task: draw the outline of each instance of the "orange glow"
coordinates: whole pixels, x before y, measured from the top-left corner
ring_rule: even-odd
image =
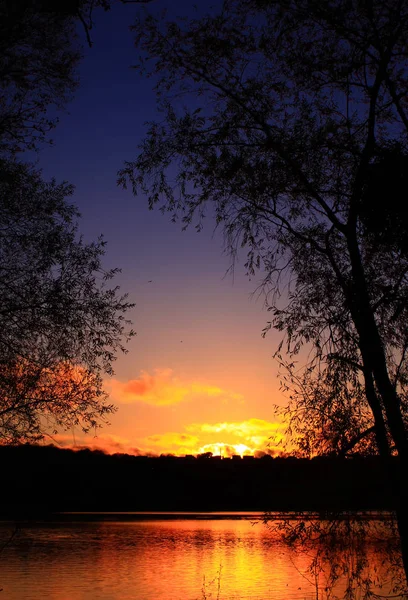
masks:
[[[273,433],[282,429],[282,424],[252,419],[259,422],[255,424],[251,422],[211,424],[206,423],[189,425],[185,428],[187,432],[166,432],[162,434],[154,434],[132,440],[120,436],[102,432],[92,438],[75,433],[53,436],[52,440],[64,447],[69,447],[97,449],[109,453],[127,453],[135,455],[148,454],[157,455],[170,453],[176,456],[183,456],[187,454],[196,455],[209,452],[216,456],[221,456],[225,458],[237,455],[243,456],[248,455],[261,456],[265,454],[278,455],[283,452],[282,446],[283,438],[282,433],[272,441],[267,432]],[[260,428],[264,430],[265,435],[251,435]],[[190,432],[196,432],[195,436]]]
[[[133,545],[119,553],[108,544],[101,546],[100,552],[95,555],[96,573],[122,573],[124,561],[126,576],[120,577],[115,584],[122,597],[131,597],[140,587],[140,564],[143,568],[143,582],[146,588],[153,591],[156,598],[181,597],[181,593],[172,595],[168,593],[169,581],[172,589],[181,590],[185,598],[259,598],[268,597],[283,598],[288,597],[308,598],[313,597],[314,587],[305,579],[311,560],[310,556],[298,553],[277,543],[280,538],[260,524],[254,526],[252,520],[243,519],[232,522],[225,520],[203,521],[198,520],[148,521],[132,524],[141,536],[154,540],[151,545],[141,544],[136,555]],[[178,553],[173,550],[174,539],[177,543]],[[160,540],[160,546],[156,545],[155,540]],[[209,540],[205,545],[202,540]]]
[[[88,448],[111,453],[126,453],[134,455],[149,455],[172,454],[176,456],[195,455],[210,452],[214,455],[224,457],[252,455],[258,457],[268,454],[275,456],[283,453],[284,439],[284,425],[278,421],[260,417],[273,411],[262,409],[262,404],[256,401],[256,387],[253,383],[248,386],[249,392],[255,398],[248,401],[246,395],[240,393],[243,384],[237,379],[230,386],[228,379],[224,378],[219,381],[177,374],[170,368],[142,371],[138,377],[125,380],[113,379],[105,382],[105,388],[110,394],[110,401],[117,404],[119,410],[109,417],[112,425],[85,435],[78,428],[53,436],[52,440],[64,447]]]
[[[202,453],[211,452],[215,456],[221,456],[224,458],[228,458],[235,455],[243,456],[246,455],[253,455],[256,450],[247,446],[244,444],[235,444],[215,443],[203,445],[199,450],[198,453]]]
[[[252,446],[258,449],[268,446],[272,441],[276,444],[282,443],[283,424],[276,422],[269,422],[259,419],[251,419],[241,422],[227,422],[212,424],[205,423],[203,424],[193,424],[186,427],[187,431],[196,432],[221,434],[230,434],[243,439]]]
[[[179,378],[175,377],[171,369],[156,369],[152,375],[142,370],[139,378],[129,380],[124,383],[114,379],[107,382],[107,387],[113,399],[117,402],[124,404],[140,402],[158,406],[163,406],[177,404],[183,401],[192,400],[198,396],[217,397],[227,399],[239,400],[242,399],[242,395],[221,388],[217,386],[197,381],[183,381]]]
[[[46,443],[53,443],[58,446],[64,448],[72,448],[77,450],[81,450],[86,448],[92,450],[98,450],[108,454],[123,453],[138,456],[150,453],[133,446],[131,440],[114,434],[102,433],[92,436],[75,433],[73,429],[69,433],[51,435],[53,436],[46,435],[45,440]]]
[[[199,439],[195,436],[187,434],[170,432],[160,435],[153,435],[146,438],[146,444],[153,447],[166,451],[172,452],[176,454],[180,454],[191,453],[197,446]]]

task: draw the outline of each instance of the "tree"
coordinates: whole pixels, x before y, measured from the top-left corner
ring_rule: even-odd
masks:
[[[386,461],[392,452],[399,457],[401,472],[396,484],[400,503],[396,510],[405,570],[408,575],[407,475],[408,469],[407,399],[407,352],[408,266],[404,224],[398,225],[397,182],[405,181],[400,165],[406,165],[408,126],[408,82],[407,75],[408,3],[404,0],[334,0],[325,4],[315,0],[225,0],[218,10],[199,19],[165,23],[150,16],[134,25],[137,43],[153,65],[144,60],[141,65],[156,77],[158,98],[166,119],[151,125],[138,157],[124,166],[119,182],[147,195],[151,207],[158,204],[186,226],[194,221],[198,229],[207,210],[224,229],[227,244],[233,256],[241,246],[248,249],[247,269],[250,273],[262,268],[272,319],[269,325],[284,332],[291,376],[296,376],[293,357],[298,355],[305,365],[301,379],[305,393],[294,394],[295,409],[314,408],[314,425],[331,422],[332,431],[343,438],[330,446],[339,450],[374,433],[377,449]],[[307,345],[312,352],[307,361],[304,356]],[[325,421],[316,422],[317,415],[324,415]]]
[[[82,56],[81,39],[83,33],[88,44],[92,45],[91,34],[94,11],[98,9],[109,10],[114,2],[110,0],[66,0],[62,3],[51,0],[0,0],[0,155],[35,149],[48,138],[48,134],[58,122],[56,111],[66,106],[78,85],[76,69]],[[144,3],[151,0],[121,0],[122,4],[131,3]]]
[[[86,245],[77,233],[78,212],[66,199],[74,192],[71,185],[44,182],[39,173],[28,166],[2,160],[0,165],[0,439],[4,442],[33,441],[45,434],[79,425],[85,432],[95,427],[113,411],[103,387],[103,375],[111,374],[116,352],[125,351],[123,343],[133,335],[124,314],[134,305],[118,294],[118,287],[110,287],[109,283],[117,270],[104,271],[101,263],[105,250],[104,239]]]
[[[55,113],[51,117],[49,109],[63,107],[71,97],[77,85],[76,68],[81,55],[79,41],[75,33],[75,20],[59,10],[51,13],[43,9],[46,3],[27,0],[0,0],[0,154],[36,148],[56,123]]]
[[[106,244],[103,239],[87,245],[77,236],[76,223],[79,213],[67,200],[74,190],[69,184],[44,183],[39,172],[16,161],[16,155],[26,150],[38,150],[58,121],[56,114],[71,98],[78,84],[76,70],[82,56],[81,35],[90,46],[94,12],[98,9],[109,10],[114,2],[110,0],[70,0],[60,3],[49,0],[0,0],[0,298],[2,307],[0,311],[0,440],[11,442],[39,439],[47,432],[78,425],[85,431],[98,425],[114,408],[107,400],[102,384],[103,374],[111,374],[116,352],[125,350],[124,344],[133,334],[124,315],[133,305],[118,295],[118,288],[107,286],[117,270],[105,271],[101,266]],[[151,0],[118,0],[123,3],[143,4]]]

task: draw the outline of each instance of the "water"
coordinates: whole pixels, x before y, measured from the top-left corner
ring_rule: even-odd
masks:
[[[278,534],[269,530],[261,523],[254,524],[254,518],[228,519],[199,519],[165,518],[161,514],[153,518],[131,521],[113,519],[108,521],[51,523],[23,527],[0,555],[0,599],[9,600],[248,600],[311,600],[316,598],[316,582],[307,570],[310,565],[311,554],[290,548],[282,542]],[[0,528],[0,540],[7,540],[12,526],[3,523]],[[321,599],[325,581],[325,573],[320,572],[318,582]]]

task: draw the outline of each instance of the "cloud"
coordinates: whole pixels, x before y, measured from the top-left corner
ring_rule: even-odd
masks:
[[[168,432],[169,433],[152,435],[145,438],[145,442],[148,444],[153,444],[165,448],[172,448],[175,446],[183,446],[192,447],[196,446],[199,440],[198,437],[189,434]]]
[[[124,453],[135,455],[158,455],[162,453],[169,453],[179,456],[190,454],[194,455],[208,452],[225,457],[230,457],[234,455],[254,455],[258,457],[268,454],[274,456],[283,454],[284,425],[278,422],[270,422],[254,418],[237,422],[201,423],[194,423],[186,427],[180,432],[171,431],[130,440],[119,435],[102,433],[95,436],[83,434],[79,432],[56,435],[46,441],[53,441],[60,446],[78,449],[88,448],[92,450],[100,450],[109,454]]]
[[[199,438],[195,436],[185,433],[167,432],[163,434],[150,435],[141,440],[141,444],[151,452],[160,454],[163,453],[169,453],[177,456],[181,456],[193,454],[194,455],[198,452]]]
[[[254,454],[259,451],[274,455],[281,453],[284,439],[284,435],[285,425],[279,422],[271,422],[260,419],[252,418],[247,420],[238,422],[221,422],[213,424],[205,423],[194,423],[186,427],[186,430],[200,437],[203,435],[213,438],[223,439],[224,437],[225,442],[216,441],[212,443],[208,443],[200,448],[199,452],[211,451],[215,454],[220,454],[223,456],[230,456],[233,454]]]
[[[156,406],[168,406],[176,404],[202,396],[213,397],[219,397],[222,399],[242,400],[242,395],[203,382],[191,381],[183,381],[176,377],[171,369],[156,369],[152,375],[143,370],[138,378],[122,382],[113,378],[105,384],[109,392],[115,401],[125,404],[140,402]]]
[[[270,422],[259,419],[253,418],[248,420],[240,422],[224,422],[213,424],[204,423],[200,424],[190,424],[186,429],[191,432],[214,433],[228,433],[247,438],[252,437],[254,438],[254,443],[256,438],[263,439],[267,439],[278,432],[283,430],[284,426],[282,423],[276,422]]]
[[[81,450],[86,448],[92,450],[100,450],[108,454],[121,453],[131,454],[136,456],[145,455],[146,452],[136,447],[126,438],[111,434],[104,434],[92,437],[91,436],[68,434],[57,434],[50,437],[46,436],[45,443],[53,442],[60,447]]]

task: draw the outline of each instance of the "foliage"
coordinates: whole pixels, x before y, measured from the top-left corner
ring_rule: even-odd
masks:
[[[289,397],[286,406],[275,406],[276,413],[287,426],[284,444],[288,452],[300,456],[311,457],[321,455],[349,456],[350,454],[369,455],[378,453],[375,441],[372,414],[365,398],[365,389],[356,373],[350,373],[349,366],[339,361],[332,361],[319,371],[318,378],[313,368],[304,369],[286,361],[280,354],[278,358],[281,371],[281,390]]]
[[[338,512],[325,514],[299,513],[264,513],[264,523],[271,532],[283,533],[284,541],[292,548],[309,557],[310,561],[305,573],[299,573],[314,587],[316,600],[323,598],[327,600],[378,600],[382,598],[398,598],[402,600],[408,596],[401,556],[398,550],[398,534],[395,523],[388,514]]]
[[[0,153],[16,152],[37,147],[45,138],[48,132],[54,127],[56,120],[48,111],[54,107],[61,108],[71,97],[77,85],[75,70],[80,57],[80,48],[75,32],[75,21],[61,10],[50,12],[42,9],[44,3],[25,0],[10,1],[0,0]]]
[[[408,457],[406,426],[407,271],[408,265],[402,234],[393,238],[391,232],[398,221],[397,202],[388,203],[383,194],[398,187],[396,168],[388,170],[396,155],[404,165],[407,132],[406,103],[408,83],[405,66],[407,55],[408,3],[395,0],[387,3],[337,0],[328,4],[307,0],[299,2],[281,1],[230,0],[223,3],[219,11],[196,20],[165,23],[150,16],[135,25],[136,40],[143,53],[140,67],[156,77],[158,100],[166,118],[151,124],[136,161],[126,163],[118,181],[148,195],[150,206],[158,205],[186,226],[193,222],[199,230],[205,214],[215,215],[218,224],[224,228],[227,246],[233,257],[241,246],[248,248],[247,270],[252,274],[261,267],[272,319],[269,326],[284,332],[290,360],[309,346],[304,385],[325,382],[314,399],[319,413],[323,391],[330,390],[327,402],[331,407],[334,396],[342,414],[340,421],[345,445],[374,425],[377,443],[387,455],[391,445]],[[373,182],[383,179],[384,171],[393,183],[380,185],[373,195]],[[387,234],[378,232],[379,224],[387,222]]]
[[[133,305],[127,302],[126,296],[118,296],[118,287],[108,287],[117,270],[105,271],[101,263],[105,250],[104,239],[87,245],[77,234],[77,210],[66,200],[72,193],[72,187],[64,183],[44,182],[38,172],[22,164],[1,161],[0,169],[0,437],[10,442],[40,438],[46,426],[49,431],[79,425],[86,431],[112,411],[102,387],[102,375],[112,373],[112,364],[118,351],[125,351],[122,340],[127,340],[133,334],[124,315]]]
[[[78,84],[76,69],[82,54],[81,40],[84,35],[88,45],[92,44],[90,33],[93,26],[93,15],[95,9],[109,10],[113,2],[109,0],[66,0],[59,2],[52,0],[0,0],[0,155],[38,148],[58,122],[56,110],[64,107],[71,98]],[[137,4],[148,0],[132,0]],[[122,4],[133,1],[122,0]]]

